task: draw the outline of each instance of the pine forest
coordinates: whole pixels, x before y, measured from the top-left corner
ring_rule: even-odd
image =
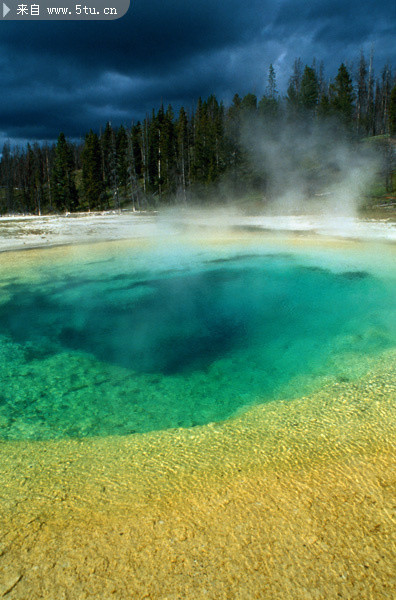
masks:
[[[333,81],[325,80],[323,63],[304,66],[300,59],[295,60],[286,95],[282,96],[277,91],[276,75],[273,65],[269,66],[265,95],[259,99],[252,93],[243,96],[235,95],[231,104],[227,106],[213,95],[197,100],[194,107],[182,107],[175,112],[171,105],[159,107],[146,116],[143,120],[115,127],[109,122],[98,131],[88,131],[84,140],[68,140],[61,131],[55,144],[32,143],[22,148],[6,143],[3,148],[0,166],[0,214],[48,214],[125,209],[138,210],[152,210],[161,206],[225,200],[231,196],[236,200],[250,194],[259,194],[264,198],[270,196],[274,189],[270,167],[264,161],[253,160],[258,135],[262,145],[301,133],[323,129],[329,137],[347,139],[349,144],[361,144],[374,139],[382,159],[379,176],[384,193],[392,194],[394,190],[394,138],[396,134],[396,79],[388,65],[384,66],[379,75],[375,76],[371,60],[366,60],[362,53],[356,69],[350,69],[343,63]],[[320,190],[325,177],[319,175],[316,189]],[[320,165],[313,165],[313,172],[320,172]]]

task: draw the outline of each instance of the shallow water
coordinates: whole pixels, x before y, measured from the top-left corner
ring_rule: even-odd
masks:
[[[189,427],[226,419],[250,406],[279,398],[294,398],[313,391],[325,383],[350,381],[364,373],[365,361],[396,344],[396,282],[391,268],[386,268],[386,251],[381,270],[351,254],[300,248],[274,242],[232,243],[226,245],[182,244],[168,239],[166,245],[105,244],[96,248],[88,247],[63,255],[50,250],[36,252],[37,261],[14,255],[12,270],[4,259],[0,271],[1,296],[0,313],[0,378],[0,436],[4,439],[41,439],[132,434],[178,427]]]

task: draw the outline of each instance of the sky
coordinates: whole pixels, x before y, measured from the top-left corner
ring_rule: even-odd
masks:
[[[117,126],[141,119],[154,108],[171,103],[177,112],[181,105],[192,108],[199,97],[205,98],[213,93],[227,105],[235,94],[254,93],[260,98],[265,91],[270,63],[274,65],[279,93],[285,93],[295,58],[300,57],[304,64],[324,60],[326,78],[334,77],[341,62],[346,62],[352,71],[356,71],[361,50],[368,57],[373,47],[376,75],[387,62],[396,68],[396,4],[393,0],[239,0],[132,0],[128,14],[119,20],[103,22],[22,22],[2,20],[0,24],[0,149],[6,140],[23,146],[28,141],[54,141],[62,130],[69,139],[80,139],[91,128],[97,131],[108,121]]]

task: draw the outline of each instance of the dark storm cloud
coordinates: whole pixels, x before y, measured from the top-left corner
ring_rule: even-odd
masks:
[[[107,120],[124,121],[140,117],[160,102],[161,97],[191,101],[198,94],[211,93],[220,79],[208,74],[208,69],[201,65],[200,74],[187,67],[195,57],[204,56],[210,61],[212,53],[238,43],[254,30],[256,36],[259,32],[259,26],[253,17],[258,5],[262,8],[266,3],[252,2],[247,9],[234,0],[217,3],[210,0],[201,0],[198,7],[192,3],[154,0],[148,4],[141,0],[134,3],[126,17],[113,22],[35,23],[4,22],[0,45],[3,57],[1,64],[3,84],[1,92],[3,108],[0,117],[0,132],[13,138],[53,138],[62,128],[71,136],[77,136]],[[204,79],[203,85],[199,86],[199,79]]]
[[[390,34],[395,35],[396,19],[396,6],[393,0],[382,0],[378,2],[374,0],[361,0],[357,2],[353,0],[333,0],[329,2],[321,0],[302,0],[298,3],[294,0],[286,0],[281,6],[273,26],[280,34],[289,35],[310,35],[313,45],[324,46],[329,50],[341,44],[345,47],[352,44],[363,45],[367,42],[375,43],[377,52],[388,51],[393,53],[394,39],[393,44],[383,48],[383,36]]]
[[[245,38],[254,31],[259,32],[259,22],[253,18],[257,12],[264,10],[267,2],[251,1],[247,7],[234,0],[226,0],[219,3],[213,0],[202,0],[197,4],[192,2],[152,0],[148,3],[143,0],[132,1],[132,6],[124,18],[112,22],[32,23],[6,23],[9,27],[2,37],[2,43],[6,43],[15,55],[31,54],[43,57],[67,59],[96,71],[116,67],[121,70],[140,69],[144,68],[146,72],[152,72],[181,60],[186,56],[208,49],[221,48]]]
[[[0,71],[2,75],[0,123],[0,140],[55,139],[61,129],[70,137],[80,137],[91,127],[97,129],[109,119],[115,124],[141,118],[162,102],[190,106],[200,97],[213,93],[229,102],[235,92],[246,93],[253,90],[258,96],[264,93],[268,67],[271,62],[275,65],[280,90],[284,90],[294,59],[299,56],[309,64],[314,57],[323,61],[332,76],[341,61],[357,60],[361,47],[368,53],[373,42],[377,60],[394,60],[393,28],[395,24],[392,1],[375,2],[364,0],[358,4],[351,0],[299,0],[249,0],[243,3],[236,0],[202,0],[198,3],[175,0],[153,0],[149,3],[144,0],[135,0],[125,18],[110,22],[1,22]]]

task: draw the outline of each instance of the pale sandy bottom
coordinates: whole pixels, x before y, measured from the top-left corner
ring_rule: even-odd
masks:
[[[390,599],[395,597],[395,442],[396,352],[389,351],[371,364],[371,371],[359,381],[334,383],[310,397],[258,406],[224,423],[191,429],[180,429],[126,437],[45,442],[9,442],[0,444],[0,596],[12,600],[52,599],[224,599]]]

